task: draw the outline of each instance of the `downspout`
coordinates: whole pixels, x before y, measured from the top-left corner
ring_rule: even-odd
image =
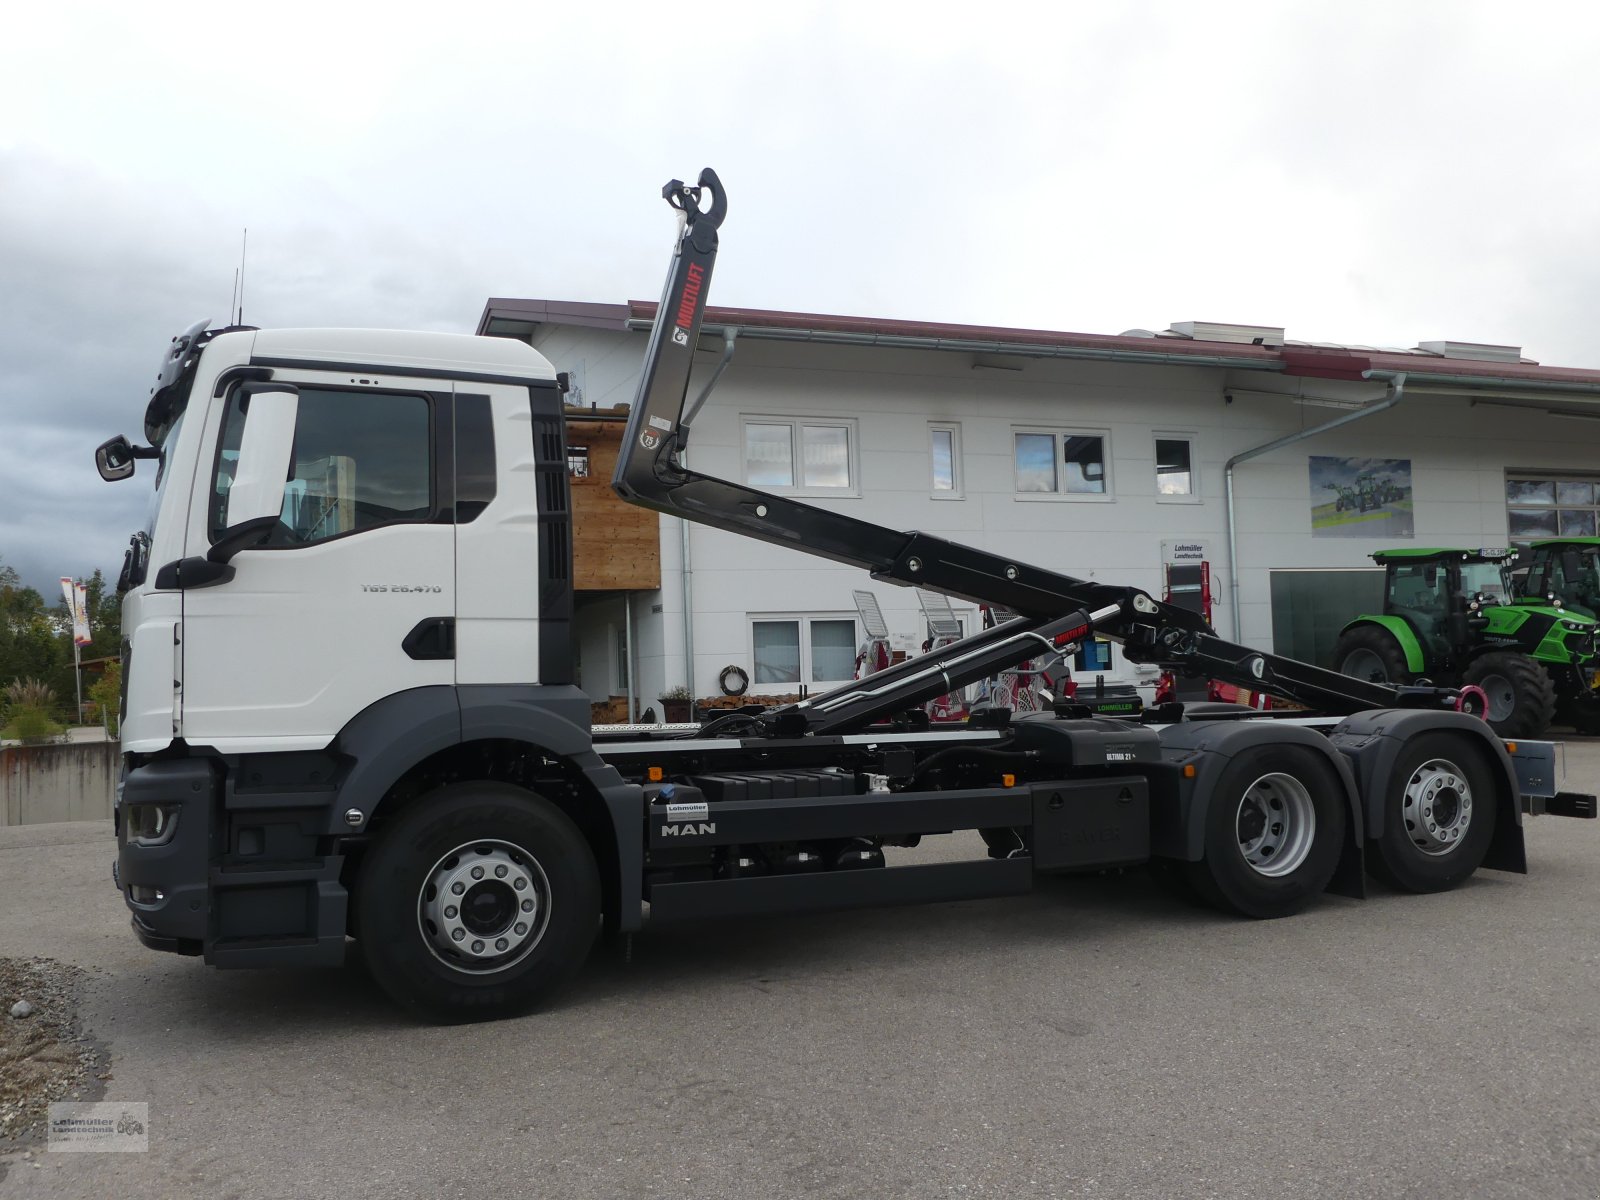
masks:
[[[685,684],[692,695],[695,690],[692,591],[692,574],[690,522],[680,518],[681,592],[683,619]],[[682,417],[680,424],[686,436],[693,419],[703,405],[733,357],[739,330],[735,325],[724,329],[724,346],[723,353],[711,375],[695,400]],[[679,465],[686,466],[686,447],[679,451]]]
[[[1225,511],[1230,577],[1230,605],[1232,620],[1232,636],[1237,641],[1242,639],[1239,576],[1234,488],[1234,469],[1241,463],[1387,410],[1398,404],[1404,393],[1406,372],[1368,371],[1363,374],[1366,379],[1387,380],[1388,388],[1384,397],[1361,408],[1351,411],[1318,425],[1277,439],[1234,455],[1225,464]]]
[[[638,723],[638,689],[636,660],[634,650],[634,639],[632,601],[632,591],[624,591],[625,617],[625,631],[624,648],[626,669],[628,682],[627,693],[627,703],[628,721],[630,725]]]

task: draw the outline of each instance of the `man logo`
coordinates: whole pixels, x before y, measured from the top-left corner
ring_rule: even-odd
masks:
[[[714,835],[716,831],[716,824],[711,822],[662,825],[661,829],[663,837],[671,837],[705,835]]]

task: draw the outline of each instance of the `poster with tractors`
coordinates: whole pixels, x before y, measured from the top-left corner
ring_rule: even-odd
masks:
[[[1355,457],[1309,456],[1310,494],[1312,532],[1314,537],[1358,537],[1413,538],[1411,460]]]

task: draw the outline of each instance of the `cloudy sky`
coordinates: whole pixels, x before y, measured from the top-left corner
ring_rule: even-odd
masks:
[[[42,588],[61,573],[114,572],[146,502],[149,474],[115,487],[97,480],[91,449],[111,433],[136,434],[159,353],[171,335],[201,316],[225,323],[243,227],[250,238],[244,316],[252,325],[380,325],[470,332],[488,295],[615,301],[658,295],[673,227],[659,185],[715,165],[732,198],[712,303],[1101,332],[1194,319],[1286,325],[1291,338],[1407,346],[1435,337],[1517,344],[1542,362],[1600,367],[1594,315],[1600,296],[1599,5],[1447,2],[938,4],[671,4],[353,5],[324,0],[259,6],[52,3],[12,11],[0,47],[0,557]]]

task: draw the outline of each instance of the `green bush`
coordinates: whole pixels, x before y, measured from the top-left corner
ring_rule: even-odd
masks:
[[[9,722],[0,732],[0,737],[17,740],[29,745],[44,744],[61,740],[66,731],[64,726],[54,720],[48,708],[40,704],[11,704],[9,711]]]
[[[104,714],[104,725],[112,737],[118,736],[121,680],[121,664],[119,660],[113,660],[99,679],[90,686],[87,693],[88,697]]]

